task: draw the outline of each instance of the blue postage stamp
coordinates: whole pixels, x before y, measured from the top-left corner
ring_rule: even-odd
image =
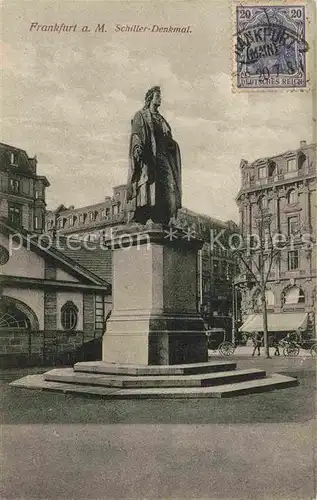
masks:
[[[305,5],[241,5],[236,5],[235,15],[236,31],[234,39],[235,65],[234,72],[236,80],[235,85],[237,89],[266,88],[305,88],[307,84],[307,68],[306,55],[308,47],[305,37],[306,33],[305,26]]]

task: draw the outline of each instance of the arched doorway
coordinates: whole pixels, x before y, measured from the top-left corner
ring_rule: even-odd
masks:
[[[17,329],[38,330],[39,326],[38,320],[36,315],[32,309],[24,303],[14,298],[6,296],[2,296],[0,299],[0,330]]]

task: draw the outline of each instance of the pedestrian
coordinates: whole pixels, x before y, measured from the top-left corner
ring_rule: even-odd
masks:
[[[262,342],[262,336],[260,332],[255,332],[252,339],[254,347],[253,350],[252,356],[254,356],[256,351],[257,351],[257,355],[260,356],[260,349]]]
[[[279,342],[277,338],[277,336],[275,333],[274,337],[273,346],[275,349],[274,356],[280,356],[279,346]]]

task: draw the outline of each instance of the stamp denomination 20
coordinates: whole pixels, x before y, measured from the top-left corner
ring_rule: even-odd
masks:
[[[306,53],[308,49],[308,45],[305,39],[305,6],[299,5],[244,6],[240,4],[236,6],[235,18],[236,22],[235,45],[235,59],[236,85],[237,89],[264,88],[303,88],[307,87]]]

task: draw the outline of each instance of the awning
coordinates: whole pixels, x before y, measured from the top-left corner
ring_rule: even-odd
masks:
[[[296,331],[300,328],[305,329],[306,326],[308,313],[299,313],[293,312],[291,313],[270,313],[267,315],[268,325],[268,331]],[[259,331],[259,332],[263,331],[263,319],[262,314],[255,314],[249,316],[244,323],[239,329],[239,331],[249,333]]]

